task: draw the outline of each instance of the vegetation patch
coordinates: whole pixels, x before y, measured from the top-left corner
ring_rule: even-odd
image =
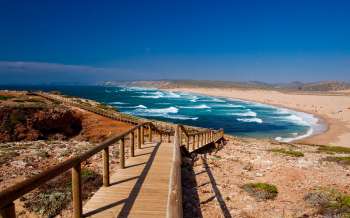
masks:
[[[345,194],[338,191],[334,189],[324,188],[319,188],[312,192],[307,194],[304,198],[304,200],[318,209],[318,213],[325,216],[326,217],[350,217],[350,195]]]
[[[0,100],[4,100],[2,101],[8,100],[16,97],[12,96],[0,95]]]
[[[297,151],[292,150],[288,150],[281,148],[274,148],[276,149],[272,149],[268,150],[274,153],[277,153],[293,157],[304,157],[304,153]]]
[[[349,153],[350,155],[350,148],[347,147],[335,146],[319,145],[318,151],[320,152],[331,153],[347,153],[345,154]]]
[[[72,195],[72,191],[71,176],[69,171],[50,182],[27,194],[20,199],[24,203],[24,207],[30,211],[35,213],[43,217],[54,217],[60,214],[62,210],[68,208],[71,203]],[[82,199],[85,200],[91,197],[92,193],[96,191],[100,187],[102,183],[102,176],[94,171],[86,168],[81,170],[82,184],[82,188],[84,191],[82,194]]]
[[[19,155],[19,153],[15,151],[11,150],[9,150],[1,149],[0,152],[0,167],[3,164],[7,163],[15,157]]]
[[[99,107],[101,109],[109,111],[117,112],[119,111],[115,108],[109,105],[102,103],[100,103],[96,106]]]
[[[21,111],[16,110],[14,111],[8,115],[7,119],[4,118],[1,124],[0,129],[0,130],[12,132],[17,124],[20,124],[26,122],[26,115],[25,113]]]
[[[325,161],[334,162],[344,165],[350,165],[350,156],[340,157],[330,156],[323,159]]]
[[[250,195],[258,200],[267,200],[271,199],[272,200],[276,198],[278,194],[278,190],[276,186],[271,184],[265,183],[248,183],[242,186],[242,188]]]

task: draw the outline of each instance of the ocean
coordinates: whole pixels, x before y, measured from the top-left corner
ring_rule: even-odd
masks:
[[[0,86],[0,89],[19,90],[39,90],[48,91],[57,90],[64,94],[91,99],[108,104],[125,113],[137,116],[159,120],[202,127],[217,129],[224,128],[226,133],[238,136],[261,138],[270,138],[287,142],[307,137],[323,130],[324,128],[317,118],[311,114],[305,113],[258,103],[233,99],[214,97],[202,95],[180,92],[165,91],[157,89],[134,87],[115,87],[93,86]]]

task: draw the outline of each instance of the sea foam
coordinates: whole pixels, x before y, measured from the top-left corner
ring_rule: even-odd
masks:
[[[200,104],[202,105],[187,106],[179,106],[180,108],[189,109],[208,109],[212,108],[210,107],[205,104]]]
[[[256,117],[257,115],[257,113],[253,111],[249,110],[248,110],[244,112],[235,112],[230,114],[236,116],[249,117]]]
[[[121,102],[109,102],[109,104],[114,105],[124,105],[129,103]]]
[[[263,120],[259,118],[237,118],[238,121],[252,123],[263,123]]]
[[[150,113],[148,114],[157,113],[165,114],[172,113],[178,113],[178,111],[179,109],[175,107],[171,106],[173,107],[164,108],[154,109],[156,108],[146,109],[138,109],[145,113]]]

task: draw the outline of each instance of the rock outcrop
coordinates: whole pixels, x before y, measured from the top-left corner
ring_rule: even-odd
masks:
[[[67,108],[63,107],[14,107],[4,106],[0,108],[0,142],[20,141],[23,140],[30,141],[42,139],[65,139],[79,134],[82,128],[82,123],[79,115],[75,112]]]

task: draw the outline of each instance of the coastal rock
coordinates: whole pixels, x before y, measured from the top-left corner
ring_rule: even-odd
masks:
[[[54,138],[55,139],[64,139],[79,134],[82,128],[80,117],[73,111],[62,107],[53,108],[45,107],[42,108],[38,107],[25,107],[21,108],[6,106],[2,106],[0,109],[0,142],[19,141],[32,141],[40,139]]]

